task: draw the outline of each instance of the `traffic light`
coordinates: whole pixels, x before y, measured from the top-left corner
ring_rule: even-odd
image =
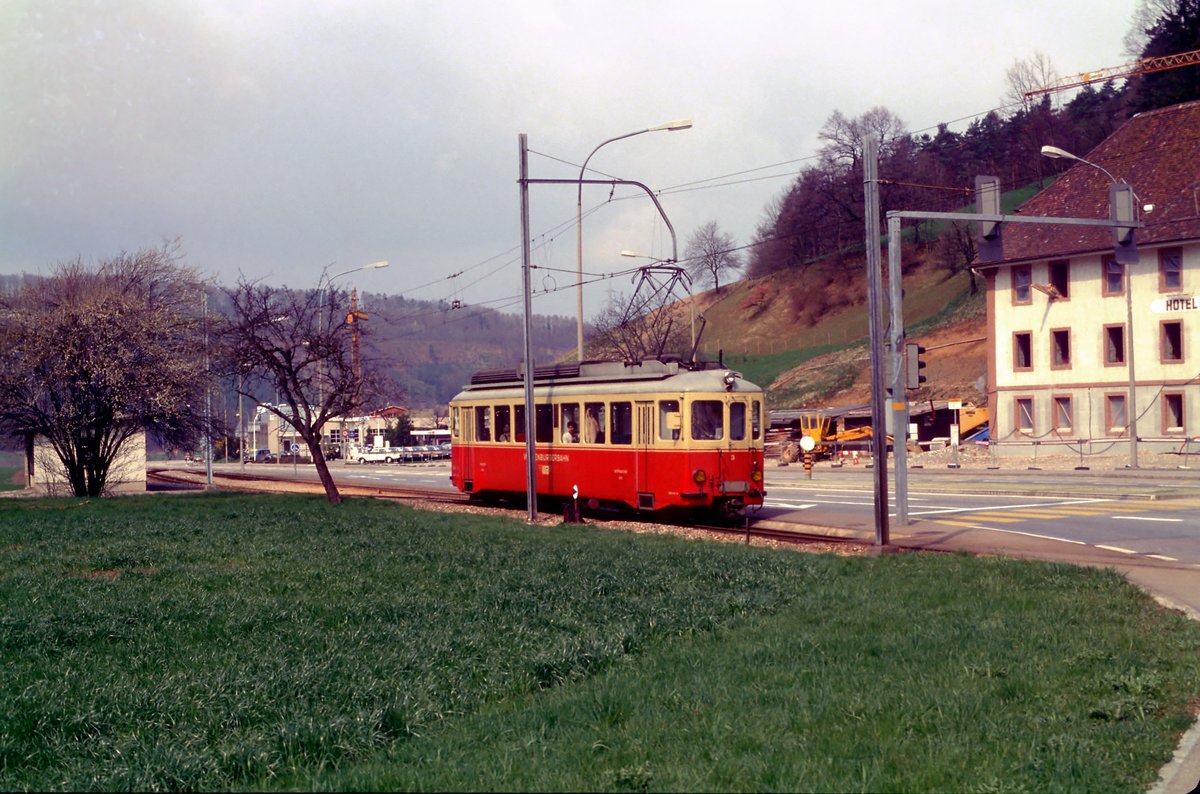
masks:
[[[905,389],[919,389],[927,379],[920,371],[926,367],[926,362],[920,358],[926,351],[925,347],[915,343],[907,343],[905,347]]]
[[[976,209],[979,214],[990,215],[1002,215],[1000,197],[1001,193],[1000,180],[994,176],[977,175],[975,180],[976,196]],[[1001,223],[997,221],[979,221],[979,236],[977,240],[979,260],[986,262],[995,262],[1003,259],[1001,232]]]
[[[1136,223],[1136,198],[1131,187],[1124,183],[1113,183],[1109,189],[1110,219],[1116,222]],[[1113,227],[1115,262],[1122,264],[1136,264],[1138,260],[1134,231],[1134,226]]]

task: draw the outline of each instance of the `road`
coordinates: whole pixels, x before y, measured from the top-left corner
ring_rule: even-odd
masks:
[[[1200,474],[1188,471],[1002,471],[913,469],[908,471],[909,525],[896,524],[894,496],[890,494],[890,533],[897,538],[920,532],[971,532],[1035,538],[1154,560],[1200,566]],[[754,517],[759,520],[835,528],[870,541],[874,539],[874,475],[868,467],[818,468],[810,479],[800,465],[767,469],[767,504]],[[451,491],[448,463],[402,465],[334,463],[330,467],[338,482],[356,485],[398,485]],[[312,467],[248,464],[244,471],[255,475],[316,478]],[[242,471],[238,464],[217,464],[213,471]]]
[[[889,513],[889,529],[893,535],[904,535],[913,530],[965,529],[1011,535],[1018,534],[1077,545],[1088,545],[1113,552],[1200,566],[1200,498],[1174,485],[1169,488],[1139,481],[1134,488],[1118,482],[1071,482],[1008,478],[998,490],[962,471],[958,478],[933,480],[917,478],[909,483],[908,514],[911,522],[908,526],[897,524],[894,505]],[[777,476],[768,478],[768,502],[759,515],[768,520],[869,530],[874,539],[874,493],[870,476],[822,482]]]

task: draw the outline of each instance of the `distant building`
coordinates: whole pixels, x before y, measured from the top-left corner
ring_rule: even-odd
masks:
[[[66,469],[49,441],[44,436],[33,436],[26,445],[25,467],[27,488],[48,495],[73,495]],[[144,492],[146,488],[147,474],[146,436],[144,432],[139,432],[126,441],[109,469],[105,495],[113,495]]]
[[[977,266],[986,278],[989,337],[988,388],[992,443],[1002,452],[1028,454],[1030,444],[1090,444],[1090,451],[1130,450],[1131,429],[1136,426],[1138,445],[1154,452],[1177,451],[1200,433],[1200,174],[1200,102],[1191,102],[1136,115],[1090,153],[1076,154],[1098,167],[1079,162],[1017,211],[1023,215],[1108,219],[1111,176],[1133,187],[1144,227],[1135,231],[1138,259],[1129,272],[1115,260],[1112,229],[1069,225],[1007,224],[1003,231],[1004,261]]]

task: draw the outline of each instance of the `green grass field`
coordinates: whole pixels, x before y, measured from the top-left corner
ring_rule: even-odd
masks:
[[[579,526],[537,527],[492,517],[426,513],[364,499],[332,507],[319,498],[211,494],[99,500],[0,500],[0,790],[278,790],[1141,791],[1149,787],[1190,721],[1186,705],[1200,696],[1200,627],[1160,607],[1114,573],[1067,566],[930,554],[835,557]]]

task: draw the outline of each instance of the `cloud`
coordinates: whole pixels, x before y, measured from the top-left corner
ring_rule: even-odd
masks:
[[[519,291],[517,260],[485,280],[501,253],[519,248],[517,136],[528,133],[533,177],[575,179],[582,159],[601,141],[674,118],[691,117],[696,127],[684,132],[650,134],[604,146],[591,163],[600,172],[645,182],[657,190],[684,249],[689,232],[712,219],[744,245],[787,179],[816,150],[816,132],[835,109],[851,117],[883,104],[916,129],[988,110],[1001,102],[1006,67],[1041,50],[1065,73],[1117,64],[1134,0],[1102,0],[1082,16],[1072,9],[1019,0],[982,11],[945,0],[841,6],[767,2],[523,2],[362,0],[345,2],[100,0],[81,2],[3,0],[0,10],[0,138],[8,154],[0,162],[0,271],[34,270],[77,255],[95,259],[178,234],[197,265],[230,282],[240,274],[295,284],[314,283],[323,268],[390,259],[392,268],[362,276],[365,289],[399,294],[432,282],[418,297],[460,296],[477,304]],[[587,267],[623,269],[622,247],[666,255],[667,239],[650,202],[633,198],[607,205],[603,189],[589,187],[584,236]],[[541,186],[531,189],[531,221],[542,263],[564,289],[538,301],[538,311],[574,315],[575,189]],[[733,186],[673,188],[747,171]],[[589,316],[601,307],[604,289],[587,290]],[[800,160],[773,172],[755,169]]]

